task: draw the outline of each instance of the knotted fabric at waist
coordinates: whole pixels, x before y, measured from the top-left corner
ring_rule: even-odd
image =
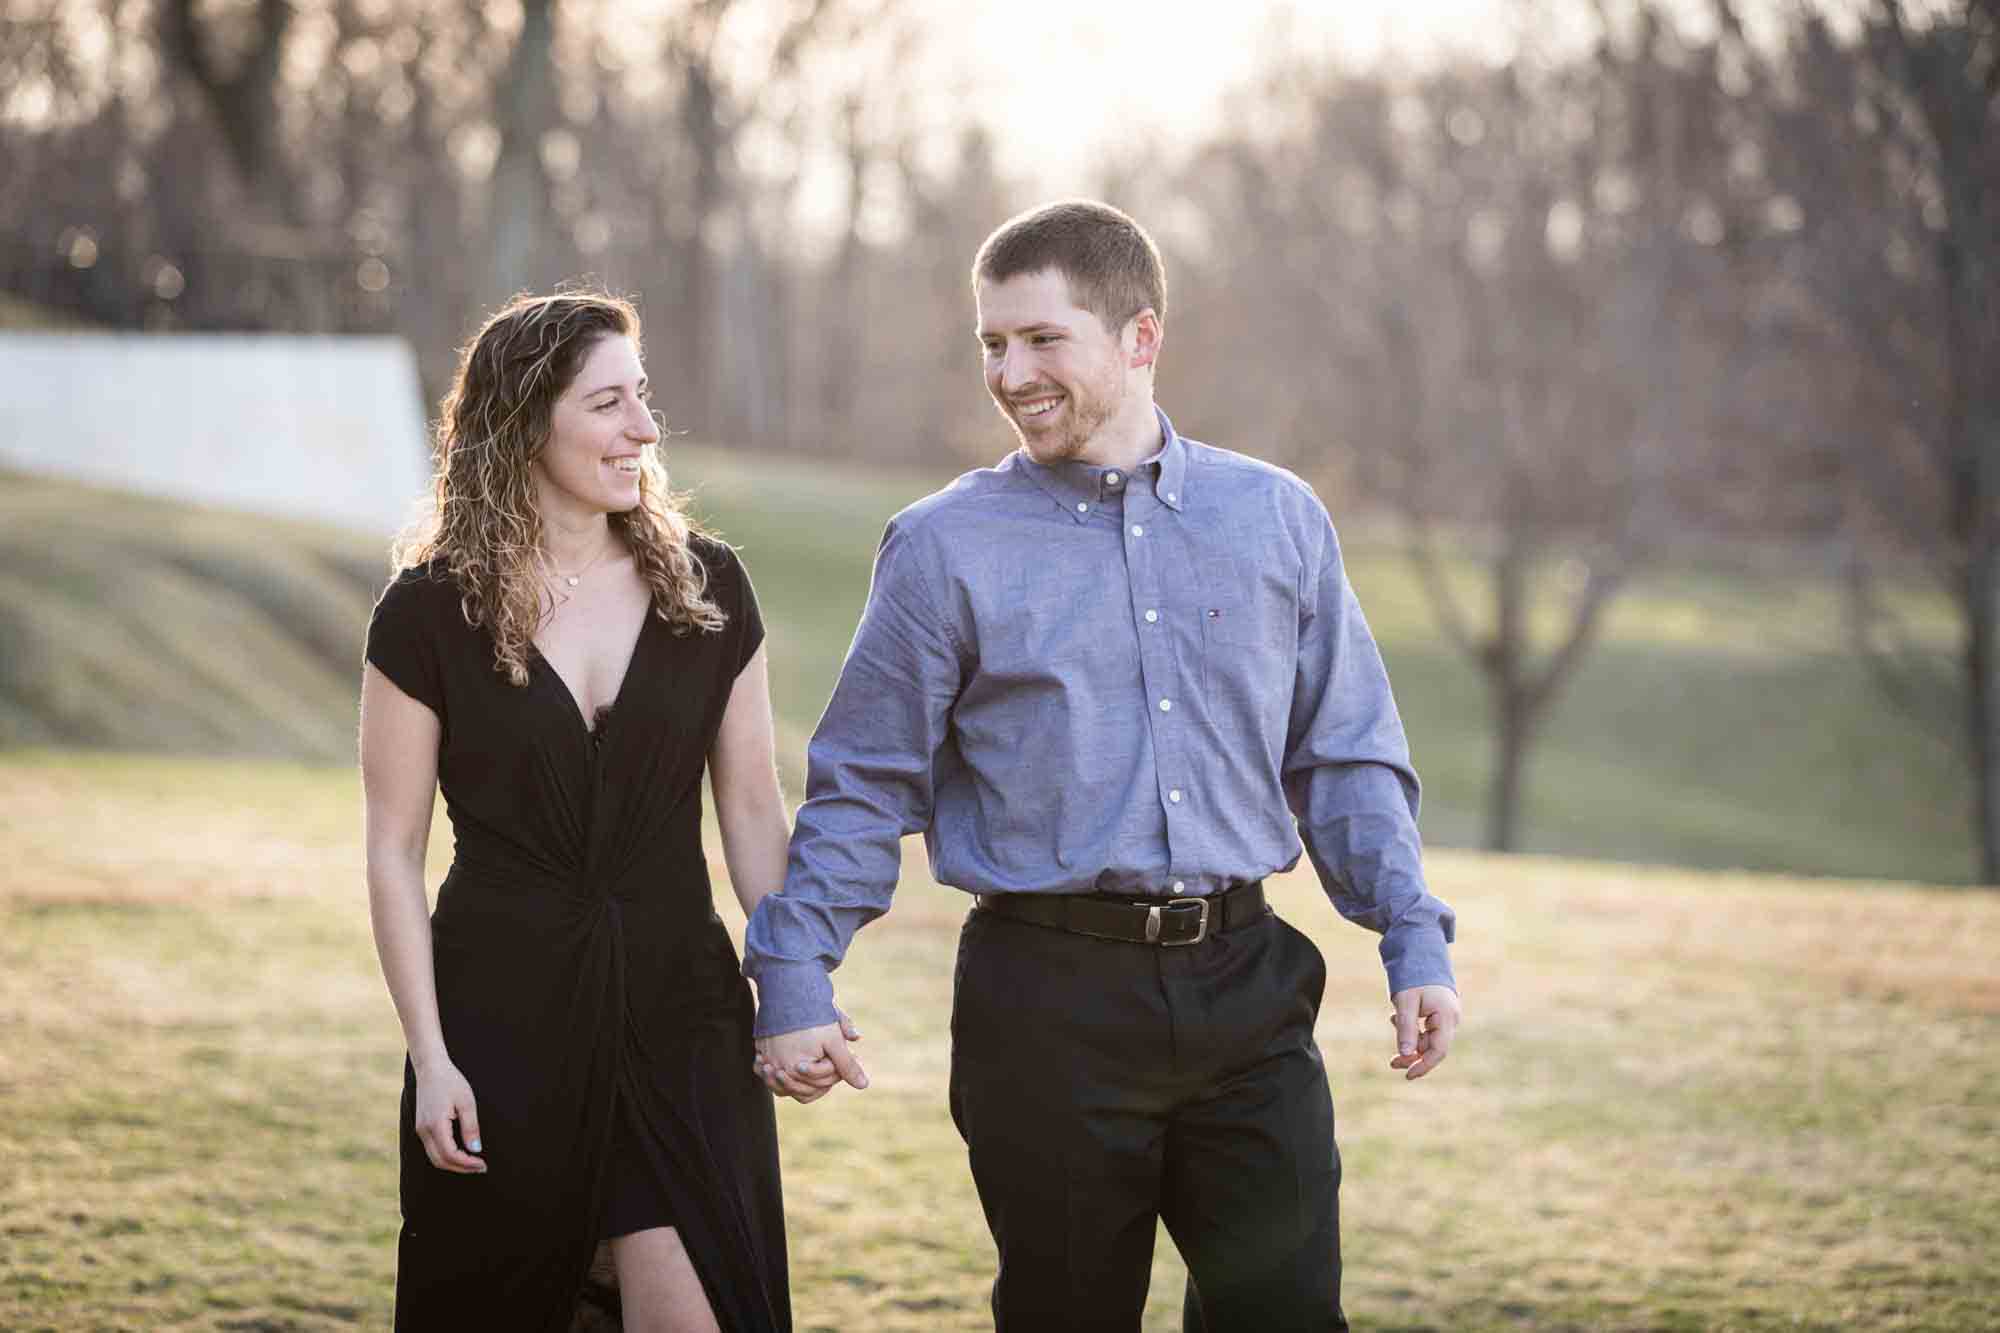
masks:
[[[433,925],[438,934],[466,929],[566,932],[612,916],[649,929],[694,929],[714,919],[712,892],[705,865],[701,861],[669,867],[641,866],[613,874],[537,864],[517,858],[467,857],[461,849],[439,890]]]

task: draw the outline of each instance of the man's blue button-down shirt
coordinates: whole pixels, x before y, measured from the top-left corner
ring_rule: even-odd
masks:
[[[995,468],[969,473],[891,519],[879,549],[868,601],[832,698],[810,745],[807,799],[798,812],[784,890],[761,901],[747,929],[744,969],[759,985],[758,1036],[835,1021],[830,975],[859,927],[888,909],[898,876],[900,836],[923,831],[936,880],[973,893],[1111,893],[1168,898],[1202,895],[1295,866],[1303,845],[1339,913],[1379,933],[1390,990],[1454,982],[1448,954],[1455,917],[1425,886],[1415,821],[1419,788],[1381,658],[1344,573],[1334,529],[1313,491],[1287,471],[1178,436],[1162,412],[1163,449],[1131,473],[1076,462],[1043,467],[1018,450]]]

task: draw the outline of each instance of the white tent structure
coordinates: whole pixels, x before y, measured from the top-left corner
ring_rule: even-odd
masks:
[[[393,533],[408,524],[427,491],[429,464],[422,393],[413,354],[401,338],[60,333],[0,333],[0,467],[271,515],[313,519],[376,535]]]

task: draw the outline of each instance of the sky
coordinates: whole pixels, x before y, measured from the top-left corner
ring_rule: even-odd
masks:
[[[1230,89],[1247,81],[1274,51],[1320,55],[1356,65],[1371,65],[1384,59],[1426,61],[1452,50],[1492,58],[1511,49],[1517,3],[1505,0],[1090,0],[1086,3],[1034,5],[977,1],[932,7],[936,46],[951,82],[994,130],[1001,165],[1012,174],[1061,188],[1084,188],[1088,162],[1126,136],[1165,135],[1171,140],[1195,137],[1214,122]],[[1589,13],[1581,0],[1541,5],[1546,10]]]
[[[1069,0],[908,0],[931,24],[933,54],[913,76],[930,80],[949,97],[972,100],[981,119],[993,127],[1000,164],[1010,175],[1050,190],[1084,190],[1092,185],[1089,164],[1127,136],[1165,136],[1170,142],[1195,138],[1214,123],[1231,89],[1248,81],[1275,53],[1323,57],[1357,68],[1419,68],[1459,54],[1498,63],[1523,48],[1551,57],[1573,53],[1595,37],[1595,0]],[[1772,33],[1779,11],[1804,2],[1842,25],[1863,0],[1736,0],[1737,10],[1754,37]],[[1712,0],[1654,0],[1692,36],[1712,33]],[[1909,12],[1920,17],[1944,0],[1909,0]],[[1610,0],[1614,20],[1628,16],[1635,0]]]

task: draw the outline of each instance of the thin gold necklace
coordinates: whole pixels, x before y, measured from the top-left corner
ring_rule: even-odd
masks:
[[[568,587],[575,588],[580,584],[581,578],[605,558],[610,552],[615,543],[614,539],[607,538],[606,543],[593,558],[573,574],[564,574],[556,568],[546,552],[542,552],[542,561],[551,575],[562,580]]]

